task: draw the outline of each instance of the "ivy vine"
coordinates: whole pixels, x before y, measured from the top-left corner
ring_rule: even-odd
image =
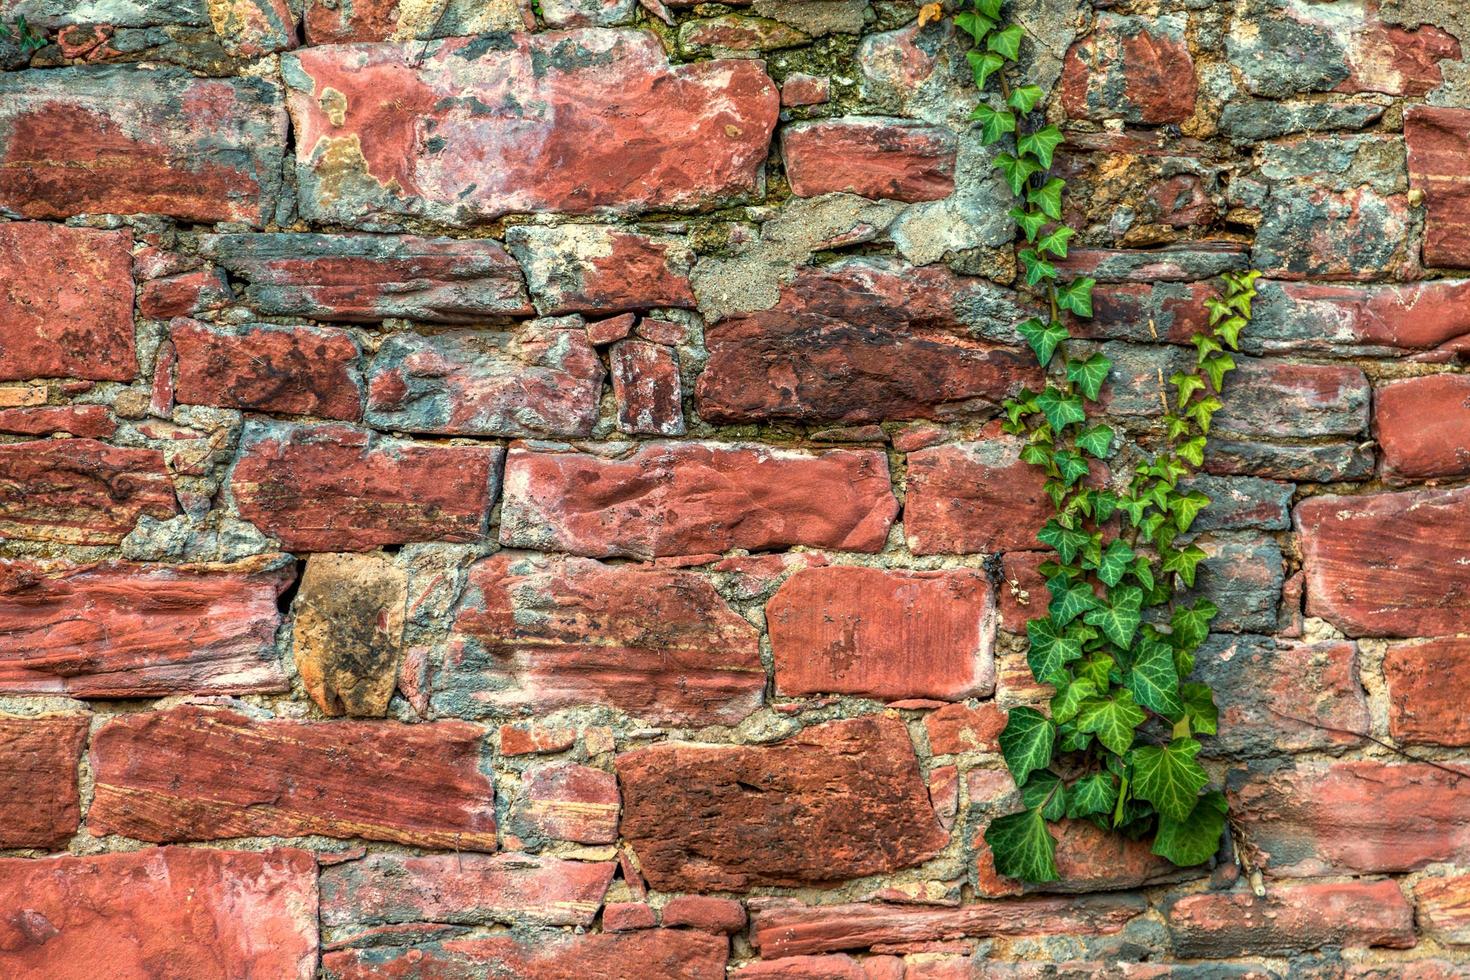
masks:
[[[15,42],[23,55],[29,55],[46,46],[47,42],[44,32],[36,32],[23,15],[18,17],[13,25],[9,25],[0,20],[0,40],[6,40]]]
[[[1084,819],[1137,840],[1152,836],[1152,851],[1180,866],[1200,864],[1216,853],[1224,828],[1228,803],[1197,759],[1201,735],[1215,735],[1218,715],[1211,688],[1188,677],[1218,609],[1206,599],[1184,602],[1175,589],[1192,587],[1204,552],[1187,534],[1210,498],[1180,484],[1202,466],[1209,428],[1242,331],[1249,324],[1256,272],[1225,274],[1223,294],[1207,301],[1209,331],[1195,334],[1193,368],[1176,372],[1160,395],[1165,407],[1161,437],[1125,479],[1106,485],[1090,478],[1092,462],[1111,459],[1121,439],[1108,424],[1090,421],[1088,408],[1100,399],[1113,363],[1102,353],[1069,354],[1066,315],[1091,318],[1093,278],[1063,280],[1055,262],[1066,257],[1075,231],[1063,221],[1064,180],[1049,173],[1064,136],[1055,124],[1028,125],[1044,94],[1036,84],[1012,85],[1008,73],[1019,57],[1023,28],[1003,21],[1003,0],[973,0],[954,20],[976,42],[968,57],[982,100],[972,114],[986,146],[1013,139],[1015,152],[998,153],[994,164],[1019,202],[1010,213],[1024,241],[1019,257],[1025,288],[1047,311],[1016,326],[1048,376],[1042,392],[1025,391],[1005,404],[1004,431],[1023,439],[1022,460],[1043,470],[1055,512],[1037,536],[1056,553],[1040,566],[1050,597],[1046,615],[1027,622],[1028,662],[1034,678],[1054,688],[1049,715],[1030,707],[1013,708],[998,742],[1020,792],[1022,810],[993,820],[985,835],[999,873],[1032,882],[1056,881],[1055,841],[1047,825],[1062,819]]]

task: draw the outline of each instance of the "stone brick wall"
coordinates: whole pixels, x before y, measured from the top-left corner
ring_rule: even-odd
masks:
[[[998,402],[1038,376],[1011,329],[1020,312],[1006,191],[965,119],[975,99],[954,27],[890,0],[541,0],[0,0],[0,21],[25,16],[50,42],[35,53],[0,44],[0,391],[0,977],[213,977],[942,980],[961,977],[1470,978],[1470,374],[1470,15],[1457,0],[1015,0],[1026,74],[1048,89],[1081,243],[1068,264],[1100,280],[1087,338],[1115,362],[1108,414],[1135,435],[1157,424],[1159,379],[1184,352],[1217,272],[1254,266],[1267,276],[1208,451],[1201,587],[1224,610],[1198,669],[1219,690],[1223,731],[1205,749],[1232,802],[1232,838],[1213,867],[1179,870],[1083,823],[1062,830],[1060,883],[1031,890],[995,875],[981,834],[1015,799],[995,744],[1007,708],[1045,698],[1026,672],[1021,636],[1040,599],[1041,486],[994,423]]]

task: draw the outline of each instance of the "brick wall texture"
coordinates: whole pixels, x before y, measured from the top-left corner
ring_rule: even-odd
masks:
[[[957,980],[961,978],[1470,978],[1470,59],[1470,14],[1461,0],[1011,0],[1006,9],[1027,31],[1019,72],[1046,89],[1078,240],[1066,269],[1097,278],[1096,318],[1073,328],[1115,362],[1104,413],[1133,437],[1158,427],[1160,382],[1183,357],[1220,271],[1261,269],[1260,297],[1197,484],[1217,502],[1195,527],[1207,557],[1197,587],[1222,609],[1197,671],[1218,690],[1222,728],[1203,753],[1231,800],[1230,841],[1211,865],[1181,870],[1084,822],[1059,826],[1060,882],[1025,887],[996,873],[982,833],[1017,802],[996,743],[1008,708],[1046,700],[1024,665],[1024,621],[1045,605],[1038,530],[1050,504],[996,415],[1040,371],[1012,328],[1034,302],[1018,291],[1009,194],[967,117],[976,100],[961,34],[901,0],[0,0],[0,23],[26,18],[45,46],[0,45],[0,978],[532,978],[536,980]]]

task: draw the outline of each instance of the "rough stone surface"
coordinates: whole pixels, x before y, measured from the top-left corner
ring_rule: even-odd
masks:
[[[682,386],[677,352],[666,346],[637,339],[618,341],[610,350],[612,385],[618,412],[618,429],[624,433],[671,436],[685,434],[682,406]]]
[[[224,839],[245,836],[298,836],[306,834],[391,841],[420,847],[490,851],[497,849],[492,780],[482,771],[483,730],[458,721],[411,725],[353,721],[329,722],[258,720],[234,711],[185,706],[162,711],[123,716],[107,723],[94,735],[89,759],[97,787],[87,821],[95,833],[114,833],[156,842]],[[358,775],[366,771],[374,774],[366,783]]]
[[[1470,747],[1470,717],[1464,712],[1459,693],[1470,674],[1470,640],[1446,637],[1390,645],[1384,657],[1383,669],[1389,697],[1388,730],[1399,743]]]
[[[507,460],[500,540],[505,546],[563,551],[594,557],[620,556],[638,558],[720,552],[733,548],[763,550],[797,544],[860,551],[879,551],[897,511],[881,452],[836,449],[816,454],[738,445],[663,442],[644,444],[623,458],[527,447],[512,448]]]
[[[954,190],[957,147],[953,134],[945,128],[899,123],[888,119],[856,117],[798,123],[782,130],[781,146],[788,179],[795,194],[805,197],[838,192],[876,199],[889,199],[910,202],[936,200],[949,196]]]
[[[794,885],[851,878],[914,865],[938,853],[947,840],[930,806],[905,729],[896,719],[859,718],[816,726],[771,748],[664,745],[622,753],[616,762],[624,799],[622,834],[637,855],[644,874],[656,888],[695,891],[722,891],[762,884]],[[789,816],[772,822],[767,815],[773,806]]]
[[[287,122],[279,86],[261,78],[199,79],[178,68],[141,69],[122,65],[79,67],[0,74],[0,207],[30,218],[64,218],[83,213],[158,213],[190,222],[239,221],[262,226],[272,213],[280,185]]]
[[[388,947],[328,952],[323,959],[325,974],[331,980],[367,980],[371,978],[411,978],[431,976],[445,980],[469,980],[485,976],[534,977],[549,980],[645,980],[652,976],[676,977],[680,980],[724,980],[727,955],[726,940],[696,931],[652,929],[629,932],[579,935],[565,933],[531,934],[521,939],[508,936],[448,939],[417,947]]]
[[[917,554],[988,553],[1016,550],[1040,550],[1046,546],[1034,536],[1051,514],[1051,504],[1044,491],[1044,476],[1020,460],[1021,442],[1010,438],[974,443],[957,443],[923,449],[908,454],[908,488],[904,516],[905,534],[910,548]]]
[[[1239,955],[1290,955],[1327,946],[1378,946],[1404,948],[1416,945],[1412,909],[1396,883],[1389,881],[1355,883],[1277,885],[1263,900],[1246,893],[1192,895],[1180,899],[1169,910],[1169,925],[1179,955],[1191,957],[1225,957]]]
[[[466,594],[454,623],[452,643],[434,687],[434,703],[439,712],[475,717],[498,712],[520,712],[585,704],[607,705],[650,720],[675,723],[736,723],[760,705],[766,678],[760,660],[758,632],[727,606],[706,579],[696,573],[632,565],[610,565],[591,560],[503,552],[472,567]]]
[[[1423,255],[1425,265],[1470,268],[1470,248],[1466,244],[1466,234],[1470,227],[1470,197],[1463,185],[1465,155],[1470,151],[1470,110],[1415,105],[1405,113],[1405,138],[1408,150],[1409,172],[1412,185],[1424,193],[1427,211]]]
[[[368,717],[385,715],[395,687],[403,650],[403,635],[407,601],[407,574],[386,556],[379,554],[314,554],[309,559],[293,604],[293,640],[296,669],[307,692],[325,714]]]
[[[218,327],[183,317],[170,323],[170,335],[176,355],[175,400],[184,403],[354,421],[361,419],[363,394],[359,366],[360,348],[348,332],[328,327],[285,327],[263,324],[247,324],[235,327]]]
[[[1393,382],[1379,387],[1375,393],[1374,433],[1382,450],[1385,469],[1402,478],[1456,477],[1470,473],[1470,378],[1454,375],[1436,375]]]
[[[618,842],[618,820],[620,800],[616,777],[611,773],[572,763],[553,763],[532,768],[523,776],[521,788],[511,806],[506,831],[530,843],[539,844],[545,841],[568,841],[586,844],[612,844]]]
[[[1448,876],[1422,878],[1413,886],[1413,895],[1419,921],[1424,928],[1443,942],[1459,945],[1470,945],[1470,875],[1452,875]]]
[[[765,608],[774,657],[777,693],[784,695],[843,693],[883,699],[930,698],[953,700],[990,694],[994,689],[993,639],[995,602],[985,573],[966,569],[937,572],[898,573],[857,566],[832,566],[802,570],[789,578]]]
[[[100,380],[130,380],[137,368],[133,330],[133,284],[130,253],[132,239],[129,232],[71,228],[35,222],[16,222],[0,225],[0,269],[5,269],[6,283],[0,294],[0,381],[39,377],[73,377]],[[0,168],[0,189],[5,179]]]
[[[81,813],[77,783],[78,762],[91,720],[85,713],[34,717],[0,717],[0,848],[61,848],[77,831]]]
[[[513,35],[508,45],[488,45],[458,38],[426,44],[310,48],[284,56],[288,101],[297,136],[297,171],[304,215],[320,220],[359,225],[382,216],[417,216],[459,226],[535,209],[584,214],[695,207],[756,192],[779,102],[776,87],[756,61],[717,61],[671,67],[655,37],[648,33],[589,28],[558,35]],[[434,121],[433,147],[413,137],[421,113]],[[640,120],[656,112],[660,125],[649,129]]]
[[[1182,13],[1150,18],[1102,13],[1091,35],[1075,43],[1068,53],[1060,85],[1061,103],[1073,118],[1119,119],[1132,123],[1157,124],[1183,122],[1194,113],[1196,94],[1195,66],[1185,39],[1186,18]]]
[[[694,256],[680,240],[666,236],[650,236],[606,226],[570,225],[557,227],[516,226],[506,234],[509,247],[525,269],[530,291],[538,309],[548,315],[582,312],[601,314],[658,307],[693,307],[694,297],[689,278]]]
[[[89,438],[9,443],[0,446],[0,535],[25,540],[51,541],[85,545],[118,544],[142,518],[169,519],[179,510],[174,487],[159,450],[115,447]]]
[[[207,980],[254,976],[307,980],[314,975],[318,955],[316,865],[311,853],[288,848],[260,852],[167,848],[117,854],[54,857],[38,860],[0,859],[0,963],[10,975],[75,980],[96,976],[102,964],[114,976],[149,976],[162,971]]]
[[[92,564],[0,562],[0,694],[59,694],[87,698],[132,698],[178,694],[235,694],[285,691],[289,686],[275,654],[275,635],[281,619],[276,600],[295,575],[282,561],[267,558],[232,564],[174,566],[113,561]]]
[[[291,549],[305,551],[369,550],[383,545],[428,540],[463,542],[481,539],[496,491],[503,450],[492,446],[412,445],[346,426],[283,425],[251,422],[241,436],[241,456],[233,471],[230,488],[242,516]]]

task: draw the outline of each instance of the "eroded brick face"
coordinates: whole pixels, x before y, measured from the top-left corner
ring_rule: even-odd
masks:
[[[1006,400],[1051,382],[1015,326],[1050,306],[1025,280],[1011,192],[993,166],[1017,136],[985,145],[970,62],[980,56],[949,7],[839,0],[0,0],[0,27],[31,25],[39,48],[0,36],[0,978],[343,978],[589,980],[1466,980],[1470,971],[1470,346],[1470,15],[1452,0],[1008,0],[1022,43],[1007,84],[1042,89],[1023,130],[1055,122],[1069,242],[1060,273],[1096,279],[1092,318],[1067,317],[1069,356],[1108,356],[1109,382],[1089,413],[1118,437],[1084,479],[1115,491],[1160,443],[1171,374],[1192,367],[1221,272],[1264,273],[1198,473],[1180,485],[1214,499],[1183,537],[1206,553],[1190,593],[1220,608],[1190,678],[1213,686],[1220,717],[1199,756],[1231,800],[1231,846],[1187,869],[1081,816],[1054,823],[1059,880],[1035,886],[1000,875],[984,834],[1023,804],[1000,751],[1009,713],[1054,695],[1027,667],[1027,621],[1048,612],[1047,482],[1003,425]]]

